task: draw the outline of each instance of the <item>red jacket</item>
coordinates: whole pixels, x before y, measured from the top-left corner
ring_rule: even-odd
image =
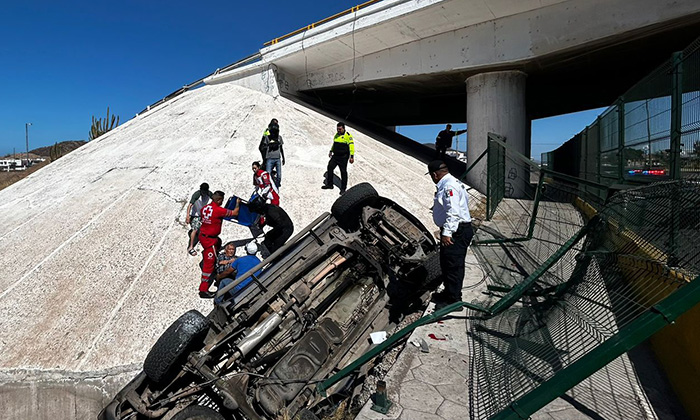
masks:
[[[227,209],[220,207],[216,202],[212,202],[205,206],[204,206],[200,212],[202,219],[202,224],[199,233],[212,237],[218,236],[221,232],[223,219],[228,213]]]
[[[275,205],[279,205],[279,193],[277,187],[275,183],[271,181],[269,173],[263,169],[259,169],[254,176],[254,184],[256,187],[256,194],[265,200],[265,201],[270,200],[271,204]]]

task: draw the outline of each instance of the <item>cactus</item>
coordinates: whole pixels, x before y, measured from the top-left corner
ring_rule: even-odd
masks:
[[[63,148],[57,142],[50,148],[49,152],[50,158],[52,162],[63,156]]]
[[[110,131],[119,125],[119,116],[112,115],[110,120],[109,106],[107,107],[107,114],[104,120],[102,118],[98,119],[94,116],[92,118],[92,124],[91,129],[89,135],[89,141],[93,140],[106,133]]]

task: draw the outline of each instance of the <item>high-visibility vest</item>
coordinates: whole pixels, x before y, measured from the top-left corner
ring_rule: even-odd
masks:
[[[353,157],[355,153],[354,142],[353,138],[350,133],[346,131],[343,135],[335,134],[332,147],[330,151],[337,155],[347,155],[348,153]]]

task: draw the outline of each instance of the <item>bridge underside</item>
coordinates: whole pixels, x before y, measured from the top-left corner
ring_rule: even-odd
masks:
[[[700,22],[696,22],[682,26],[667,25],[663,28],[652,28],[632,39],[610,45],[602,45],[590,48],[585,52],[561,53],[499,68],[490,67],[488,71],[505,70],[518,70],[527,74],[526,97],[528,119],[535,119],[606,106],[610,104],[636,82],[669,57],[671,52],[681,50],[696,38],[700,30]],[[482,70],[470,70],[438,74],[418,75],[333,88],[299,91],[299,97],[305,102],[333,110],[340,115],[350,115],[355,119],[367,120],[386,126],[442,123],[447,121],[454,122],[466,122],[467,95],[465,81],[468,77],[479,74]]]

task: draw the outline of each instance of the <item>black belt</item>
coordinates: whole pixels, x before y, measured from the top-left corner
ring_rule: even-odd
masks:
[[[471,228],[471,222],[460,222],[456,231],[455,232],[455,233],[459,233],[463,232],[464,229]]]
[[[218,239],[218,236],[212,236],[205,234],[204,234],[200,232],[200,235],[208,238],[214,239]]]

